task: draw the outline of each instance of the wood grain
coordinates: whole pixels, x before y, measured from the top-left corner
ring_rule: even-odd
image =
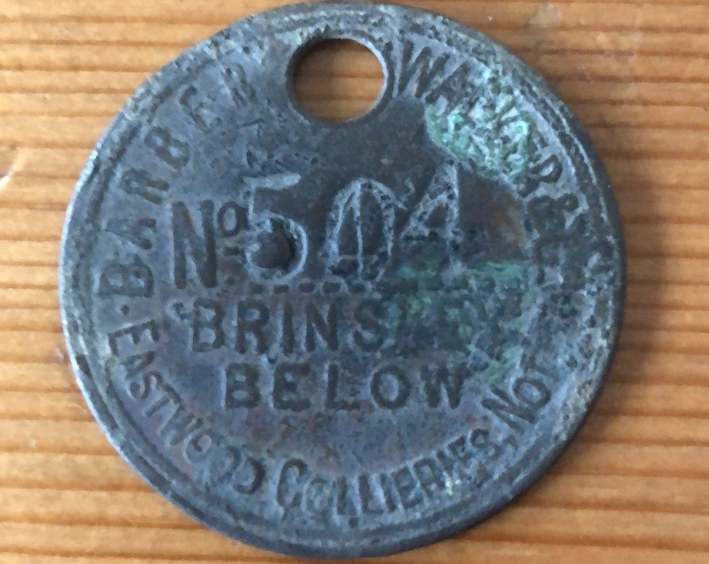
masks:
[[[693,564],[709,562],[709,143],[709,3],[698,0],[587,2],[429,0],[406,3],[450,15],[491,35],[543,74],[569,103],[588,128],[606,163],[621,207],[627,236],[629,281],[627,316],[618,355],[604,392],[579,437],[549,474],[504,512],[474,530],[437,545],[386,560],[393,562],[531,564],[556,561],[572,564],[624,563]],[[0,0],[0,564],[144,564],[296,561],[232,542],[199,526],[146,487],[111,448],[91,416],[74,382],[60,330],[56,285],[58,245],[65,209],[88,153],[126,98],[145,78],[190,45],[249,13],[285,3],[278,0],[151,0]],[[335,52],[320,52],[303,65],[299,94],[331,118],[363,110],[379,90],[378,69],[366,52],[350,46]]]

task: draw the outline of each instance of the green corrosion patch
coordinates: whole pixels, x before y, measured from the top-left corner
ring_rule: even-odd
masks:
[[[479,81],[470,87],[481,93],[477,99],[466,104],[452,104],[444,98],[425,108],[425,121],[428,134],[433,142],[457,160],[471,162],[480,176],[492,180],[504,174],[512,183],[520,180],[533,163],[539,160],[539,150],[535,142],[536,127],[530,115],[519,108],[515,91],[504,78],[486,69]]]
[[[435,353],[442,352],[461,355],[477,379],[489,382],[496,381],[511,373],[519,366],[523,350],[522,343],[526,333],[526,313],[533,305],[535,291],[531,265],[515,262],[486,262],[471,266],[457,265],[453,267],[443,265],[445,258],[428,258],[420,260],[416,266],[405,265],[395,272],[395,283],[408,291],[398,293],[387,303],[385,317],[387,326],[395,331],[396,342],[407,348],[401,354],[414,354],[430,349]]]

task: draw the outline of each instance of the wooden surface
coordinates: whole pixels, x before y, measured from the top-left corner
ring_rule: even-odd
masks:
[[[541,482],[501,514],[473,531],[446,542],[389,560],[405,563],[698,563],[709,562],[709,204],[709,2],[683,0],[634,3],[433,0],[413,3],[468,22],[508,46],[551,81],[587,125],[608,167],[624,218],[629,259],[628,307],[619,353],[606,387],[580,437]],[[58,243],[66,205],[87,155],[112,117],[139,83],[185,48],[244,15],[279,4],[269,0],[0,0],[0,564],[95,564],[293,561],[227,540],[201,527],[147,488],[110,447],[90,415],[75,384],[60,331],[56,286]],[[364,108],[377,91],[377,69],[363,51],[348,49],[333,58],[322,53],[304,67],[301,93],[331,116]]]

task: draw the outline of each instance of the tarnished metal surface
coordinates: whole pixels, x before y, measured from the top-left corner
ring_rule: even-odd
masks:
[[[622,239],[616,208],[604,171],[585,133],[558,98],[528,68],[484,36],[442,17],[401,7],[364,4],[295,5],[246,19],[190,50],[149,80],[126,106],[99,145],[80,180],[66,226],[61,269],[61,294],[65,329],[78,378],[91,407],[117,449],[160,492],[201,521],[233,537],[277,551],[303,555],[350,556],[385,554],[431,542],[487,518],[540,476],[576,431],[600,385],[618,335],[624,277]],[[369,46],[383,64],[386,82],[376,106],[366,116],[337,125],[306,116],[294,100],[290,76],[301,53],[316,41],[348,37]]]

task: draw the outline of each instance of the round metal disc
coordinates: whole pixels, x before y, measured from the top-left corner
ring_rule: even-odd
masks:
[[[528,67],[484,36],[440,16],[398,6],[342,3],[291,6],[246,19],[191,49],[150,79],[128,103],[101,141],[81,177],[65,228],[61,266],[62,314],[74,368],[88,402],[113,444],[150,484],[195,518],[239,540],[280,552],[316,556],[363,556],[397,552],[440,539],[491,516],[540,476],[568,443],[598,392],[618,335],[624,284],[624,258],[618,213],[604,170],[588,138],[562,101]],[[300,57],[318,40],[350,38],[372,49],[384,67],[384,87],[373,110],[345,123],[323,123],[300,108],[292,92],[292,73]]]

